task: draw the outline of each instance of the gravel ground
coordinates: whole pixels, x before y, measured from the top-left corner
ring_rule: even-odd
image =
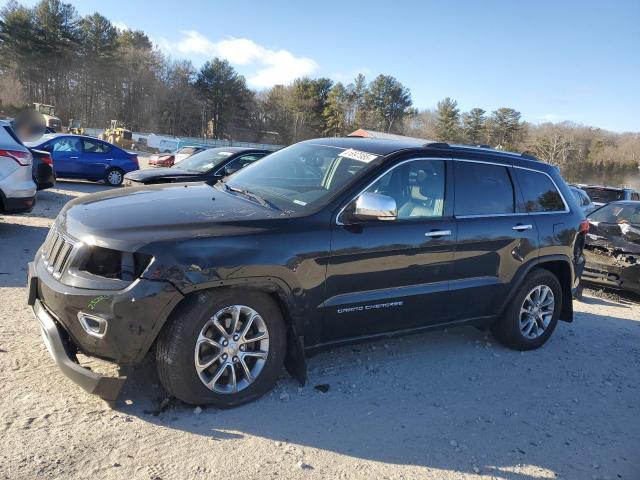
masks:
[[[38,203],[32,214],[0,218],[0,478],[183,479],[199,478],[419,479],[640,479],[640,305],[629,299],[591,293],[575,304],[576,316],[574,324],[560,323],[552,339],[540,350],[524,353],[507,350],[480,330],[461,328],[331,350],[309,360],[309,383],[303,388],[284,373],[273,393],[256,402],[230,411],[194,408],[165,398],[150,360],[133,372],[113,410],[63,377],[46,352],[30,309],[25,302],[26,263],[32,259],[60,207],[72,198],[108,187],[83,182],[59,182],[58,188],[40,193]]]

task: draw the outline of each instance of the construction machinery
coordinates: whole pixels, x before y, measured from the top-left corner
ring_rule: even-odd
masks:
[[[33,103],[33,107],[35,111],[39,112],[43,117],[47,128],[57,132],[61,131],[62,125],[61,120],[55,114],[55,108],[54,106],[41,103]]]
[[[127,129],[123,123],[117,120],[111,120],[110,125],[99,137],[101,139],[125,149],[131,149],[134,145],[133,136],[131,130]]]
[[[70,119],[69,124],[67,129],[67,133],[79,135],[84,135],[85,131],[79,119]]]

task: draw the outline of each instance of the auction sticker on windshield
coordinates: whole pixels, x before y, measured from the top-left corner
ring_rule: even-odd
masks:
[[[339,156],[348,158],[360,161],[366,163],[373,161],[377,156],[377,155],[365,152],[350,148],[350,149],[345,150],[339,154]]]

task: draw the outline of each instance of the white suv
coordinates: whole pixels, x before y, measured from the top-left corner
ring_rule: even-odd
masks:
[[[33,208],[36,198],[36,186],[32,178],[32,156],[30,152],[22,143],[15,134],[9,122],[0,119],[0,213],[16,213],[29,211]]]

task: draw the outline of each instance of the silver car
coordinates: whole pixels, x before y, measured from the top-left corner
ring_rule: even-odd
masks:
[[[586,191],[573,185],[570,185],[570,188],[578,204],[584,213],[587,215],[599,207],[594,204],[589,196]]]
[[[36,185],[32,178],[32,156],[29,150],[23,145],[14,132],[9,122],[0,119],[0,213],[16,213],[30,211],[34,206],[36,199]]]

